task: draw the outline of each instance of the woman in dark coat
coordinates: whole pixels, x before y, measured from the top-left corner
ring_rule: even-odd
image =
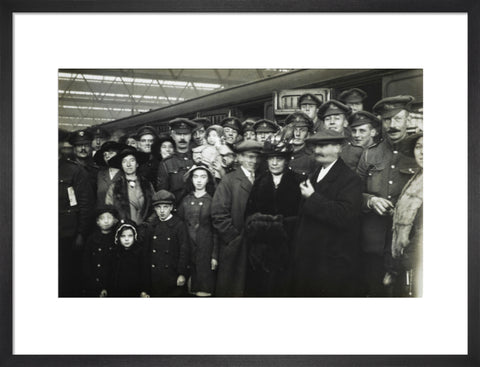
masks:
[[[121,151],[109,161],[111,166],[121,169],[121,173],[117,180],[111,184],[107,192],[105,202],[108,205],[112,205],[118,210],[120,219],[128,219],[133,221],[138,225],[144,222],[152,211],[152,207],[151,202],[154,191],[152,184],[145,178],[137,174],[137,170],[140,164],[148,160],[148,154],[142,153],[131,147],[127,147]]]
[[[215,271],[218,260],[218,239],[212,223],[211,214],[212,193],[207,192],[207,183],[214,184],[214,175],[208,167],[202,164],[198,164],[193,166],[185,175],[185,179],[187,183],[187,189],[189,193],[182,201],[177,212],[187,226],[191,247],[190,251],[191,265],[191,292],[199,296],[209,296],[213,294],[215,287]]]
[[[104,205],[107,191],[113,181],[117,179],[120,174],[120,170],[117,168],[111,167],[108,162],[112,158],[122,149],[126,147],[125,145],[112,141],[106,141],[96,153],[93,159],[96,164],[100,167],[100,169],[97,174],[97,206]]]
[[[301,196],[299,185],[301,177],[288,168],[288,163],[293,150],[291,145],[282,142],[275,144],[266,141],[262,152],[267,161],[268,171],[258,177],[255,181],[247,203],[246,212],[246,235],[248,246],[248,263],[245,292],[245,296],[287,296],[288,280],[288,265],[291,254],[291,247]]]

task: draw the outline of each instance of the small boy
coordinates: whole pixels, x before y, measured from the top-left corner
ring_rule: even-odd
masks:
[[[182,220],[176,215],[172,213],[175,200],[174,194],[165,190],[161,190],[153,195],[152,202],[156,213],[156,217],[148,226],[144,235],[146,260],[146,265],[149,269],[149,276],[146,282],[147,293],[141,296],[166,297],[186,295],[185,285],[187,273],[187,266],[189,262],[189,251],[190,245],[186,226]]]
[[[109,265],[110,254],[114,241],[114,229],[118,221],[118,213],[115,207],[108,205],[103,205],[96,208],[95,213],[96,222],[97,226],[92,234],[88,237],[83,257],[83,274],[86,296],[93,297],[103,297],[107,294],[102,290],[106,289],[107,277],[109,270]]]

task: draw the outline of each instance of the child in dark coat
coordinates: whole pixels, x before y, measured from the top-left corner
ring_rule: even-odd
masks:
[[[106,288],[107,278],[109,267],[110,253],[114,243],[114,229],[118,221],[118,212],[113,206],[107,205],[102,205],[96,209],[95,214],[97,227],[87,240],[83,257],[83,271],[84,287],[86,292],[86,296],[93,297],[106,296],[105,292],[101,292]]]
[[[212,224],[211,213],[211,209],[212,195],[208,192],[207,183],[213,185],[215,181],[214,175],[206,165],[198,164],[193,166],[184,176],[189,193],[182,201],[178,211],[179,215],[186,223],[191,246],[190,252],[191,264],[191,293],[200,296],[211,296],[215,288],[215,270],[218,263],[218,245],[217,236]]]
[[[107,290],[109,296],[116,297],[132,297],[147,296],[142,292],[144,289],[143,285],[144,271],[144,255],[142,246],[138,241],[136,224],[132,221],[126,220],[122,220],[117,229],[115,235],[115,245],[112,250],[111,255],[111,269],[109,278],[109,282]]]
[[[182,296],[186,294],[185,286],[189,260],[189,241],[187,229],[184,223],[179,217],[172,213],[175,197],[173,194],[165,190],[161,190],[154,194],[152,201],[156,214],[156,218],[152,218],[149,222],[144,234],[145,242],[145,269],[147,272],[146,282],[147,294],[151,296],[162,297]]]

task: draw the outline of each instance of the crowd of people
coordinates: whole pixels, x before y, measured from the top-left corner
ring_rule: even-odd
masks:
[[[370,113],[362,108],[367,93],[354,87],[323,103],[313,94],[306,93],[298,99],[298,109],[280,123],[266,119],[240,119],[229,116],[217,125],[204,118],[176,118],[169,121],[169,134],[159,134],[154,126],[142,126],[132,135],[120,130],[110,132],[99,126],[70,133],[59,131],[59,296],[64,297],[172,297],[184,296],[251,297],[350,297],[421,296],[422,272],[423,132],[407,133],[407,125],[414,98],[406,94],[378,100]]]

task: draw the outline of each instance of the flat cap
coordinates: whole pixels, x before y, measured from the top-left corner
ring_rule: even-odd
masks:
[[[358,88],[354,88],[343,91],[338,97],[338,100],[345,104],[350,103],[362,103],[367,97],[367,93],[364,91]]]
[[[285,125],[289,125],[293,127],[307,127],[310,131],[312,130],[314,125],[312,120],[309,116],[302,112],[297,111],[287,116],[288,117],[284,120]]]
[[[280,130],[280,126],[276,123],[270,120],[266,119],[261,119],[256,122],[255,123],[253,127],[256,133],[267,132],[276,132]]]
[[[321,105],[322,103],[320,99],[316,96],[313,94],[309,93],[305,93],[298,98],[298,107],[299,107],[303,104],[312,104],[317,106],[317,107]]]
[[[382,118],[390,118],[394,116],[402,110],[410,111],[411,104],[414,100],[414,97],[409,95],[397,95],[399,96],[389,97],[385,98],[377,102],[373,107],[373,112],[376,114],[381,115]]]
[[[233,146],[235,147],[234,148],[236,153],[252,152],[259,153],[260,153],[263,147],[263,144],[255,140],[244,140]]]
[[[138,139],[142,138],[140,137],[147,134],[153,135],[155,137],[157,137],[157,133],[154,127],[150,126],[144,126],[142,127],[141,127],[137,130],[136,135],[137,139]]]
[[[175,195],[172,193],[166,190],[162,189],[155,193],[154,194],[152,198],[152,205],[155,206],[161,204],[173,204],[175,201]]]
[[[69,143],[72,145],[87,144],[91,144],[93,137],[91,133],[89,131],[85,130],[80,130],[78,131],[72,132],[69,139]]]
[[[220,125],[224,128],[228,127],[233,129],[240,133],[242,129],[242,127],[241,123],[239,119],[235,117],[228,117],[226,118],[220,122]]]
[[[367,111],[360,111],[353,113],[348,119],[350,128],[362,125],[367,124],[367,123],[372,125],[372,127],[378,129],[381,125],[381,121],[373,114]]]
[[[197,124],[191,120],[186,118],[176,118],[170,121],[169,120],[169,125],[170,129],[176,132],[180,133],[184,133],[188,134],[192,133],[192,130],[196,128]]]
[[[326,117],[332,115],[343,114],[347,117],[351,112],[351,108],[348,106],[336,100],[330,100],[326,102],[319,108],[318,114],[319,118],[323,120]]]
[[[342,144],[346,137],[343,133],[339,133],[335,131],[326,129],[320,129],[312,136],[304,140],[307,143],[318,145],[337,144]]]

